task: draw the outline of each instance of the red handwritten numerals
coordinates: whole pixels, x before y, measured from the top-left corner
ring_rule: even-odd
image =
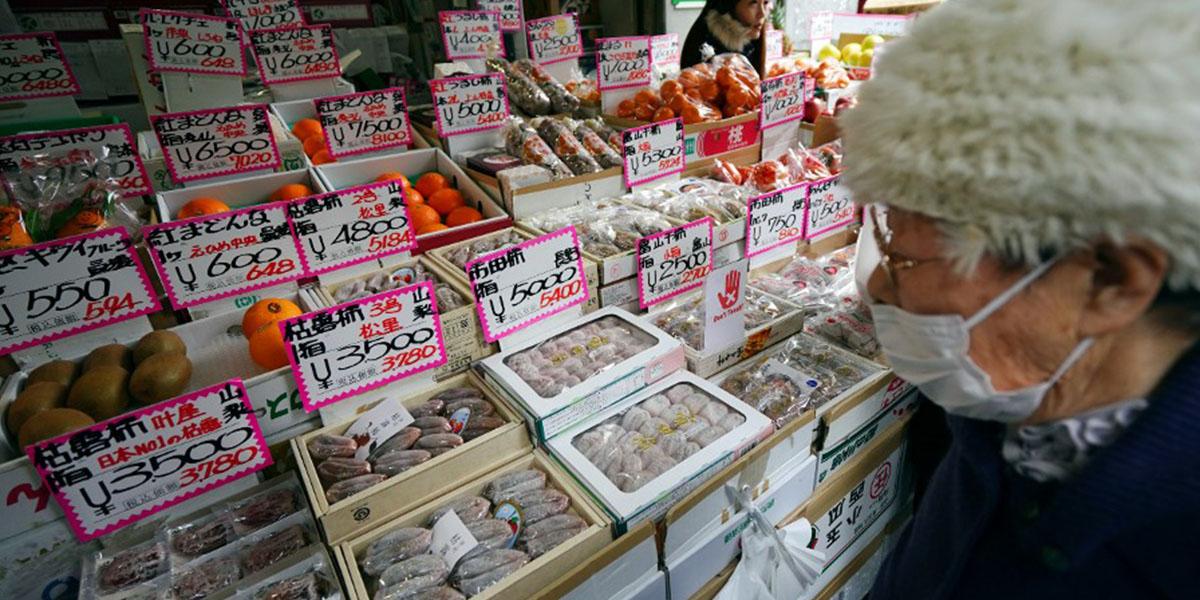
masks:
[[[430,81],[440,138],[476,132],[499,127],[509,115],[505,78],[501,72],[481,75],[458,77]]]
[[[205,15],[143,8],[139,14],[143,29],[148,59],[152,70],[156,72],[189,72],[243,76],[246,72],[242,51],[243,41],[238,21],[231,18],[213,17]]]
[[[53,32],[39,32],[26,34],[0,35],[0,101],[72,95],[82,91]]]

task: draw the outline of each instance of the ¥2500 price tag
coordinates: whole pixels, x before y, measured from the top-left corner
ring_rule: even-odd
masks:
[[[441,138],[487,130],[500,127],[509,115],[509,109],[506,82],[503,73],[490,73],[481,75],[474,75],[431,80],[430,85],[438,132]]]
[[[805,76],[802,71],[764,80],[760,83],[761,97],[760,128],[764,130],[803,118],[805,98]]]
[[[0,102],[27,99],[74,95],[80,93],[81,89],[53,32],[39,32],[23,34],[0,35]]]
[[[216,17],[198,14],[143,8],[140,13],[149,64],[152,70],[160,72],[185,72],[222,75],[245,76],[246,68],[243,53],[244,42],[238,21],[232,18]]]
[[[289,359],[305,411],[312,412],[324,406],[420,372],[440,366],[447,361],[432,281],[424,281],[416,284],[321,310],[288,320],[280,324],[288,350]]]
[[[150,117],[173,181],[183,183],[213,177],[277,168],[281,161],[277,146],[271,131],[267,104],[259,104],[158,115]]]
[[[108,324],[133,318],[159,310],[160,306],[127,232],[122,228],[112,228],[100,231],[0,253],[0,353],[6,353],[76,334]]]
[[[39,181],[42,186],[71,185],[83,179],[114,179],[126,198],[153,193],[146,171],[136,147],[130,127],[126,124],[115,124],[10,136],[0,138],[0,174],[9,186],[20,186],[24,180]]]
[[[526,23],[527,38],[531,58],[541,64],[551,64],[582,56],[582,45],[576,13],[558,15],[532,20]]]
[[[600,38],[596,42],[596,56],[598,89],[602,91],[632,87],[648,86],[651,82],[651,36],[634,36],[632,37]]]
[[[299,26],[306,24],[297,0],[220,0],[225,9],[225,14],[240,20],[244,30],[251,31]]]
[[[589,292],[583,272],[583,263],[576,229],[572,226],[473,259],[466,266],[485,339],[492,342],[569,308],[587,302]]]
[[[438,16],[447,60],[476,59],[485,58],[493,49],[499,57],[505,55],[504,37],[501,33],[501,16],[499,12],[481,10],[477,11],[439,11]]]
[[[199,494],[270,466],[272,459],[241,379],[235,379],[166,401],[28,447],[26,451],[32,463],[62,509],[77,538],[84,542],[120,529]]]
[[[702,286],[713,265],[713,237],[714,221],[712,217],[705,218],[642,238],[637,243],[637,266],[639,306],[644,309],[683,293]]]
[[[399,87],[316,99],[314,102],[331,157],[340,158],[391,148],[412,146],[413,139],[404,90]]]
[[[410,250],[416,245],[400,181],[385,181],[295,200],[288,204],[288,216],[293,228],[307,275],[317,275],[351,265]]]
[[[761,254],[779,246],[795,242],[803,238],[804,228],[804,211],[807,194],[807,184],[801,183],[770,193],[750,198],[748,202],[748,215],[746,221],[746,256],[751,257]]]
[[[624,157],[624,177],[626,186],[631,188],[649,183],[662,178],[680,173],[684,170],[684,133],[682,119],[675,119],[654,123],[626,130],[623,135]]]
[[[333,38],[332,27],[328,25],[317,25],[252,31],[250,35],[260,75],[264,84],[269,85],[335,77],[341,72]]]
[[[806,227],[805,239],[812,239],[844,228],[857,221],[857,210],[849,190],[842,185],[840,175],[808,184],[808,198],[805,217]]]
[[[152,258],[174,308],[180,309],[296,279],[304,275],[297,245],[289,224],[286,202],[276,202],[213,215],[154,225],[144,229],[146,241]]]

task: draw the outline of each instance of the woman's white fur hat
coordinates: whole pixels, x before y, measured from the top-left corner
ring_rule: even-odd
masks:
[[[1143,236],[1159,244],[1171,254],[1170,285],[1176,289],[1200,289],[1200,65],[1200,0],[950,0],[916,20],[909,36],[887,42],[878,60],[876,76],[861,87],[858,106],[840,118],[846,154],[844,178],[860,203],[880,202],[974,228],[992,251],[1034,262],[1040,250],[1063,250],[1103,237]]]

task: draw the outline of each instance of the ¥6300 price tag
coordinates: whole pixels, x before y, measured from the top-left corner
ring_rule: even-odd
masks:
[[[596,41],[596,56],[598,89],[602,91],[634,87],[648,86],[651,82],[651,36],[634,36],[632,37],[601,38]]]
[[[64,185],[88,178],[115,179],[125,198],[153,193],[146,171],[136,147],[130,127],[126,124],[116,124],[11,136],[0,138],[0,174],[10,186],[21,186],[23,180],[42,180],[43,185]],[[38,155],[50,156],[50,161]]]
[[[341,72],[333,38],[332,27],[328,25],[319,25],[252,31],[250,35],[260,75],[264,84],[271,85],[335,77]]]
[[[583,53],[576,13],[565,14],[527,21],[526,28],[530,54],[534,61],[544,65],[581,57]]]
[[[485,58],[493,49],[499,57],[505,55],[504,39],[501,33],[501,16],[499,12],[482,10],[478,11],[439,11],[438,16],[447,60],[478,59]]]
[[[684,133],[682,120],[677,118],[626,130],[623,135],[624,157],[624,177],[626,187],[633,188],[662,178],[680,173],[684,170]]]
[[[521,0],[478,0],[478,6],[480,10],[487,11],[498,12],[500,16],[500,29],[505,32],[516,31],[520,31],[524,20],[522,3]]]
[[[644,309],[703,285],[705,278],[712,269],[713,259],[713,239],[714,221],[711,216],[642,238],[637,242],[637,266],[639,306]]]
[[[490,73],[482,75],[476,75],[430,80],[438,132],[441,138],[487,130],[500,127],[509,115],[506,82],[503,73]]]
[[[277,168],[281,161],[277,146],[271,131],[267,105],[259,104],[151,116],[151,120],[173,180],[182,183],[213,177]]]
[[[75,432],[32,445],[25,449],[32,463],[62,509],[79,541],[91,540],[131,524],[199,494],[258,471],[273,463],[241,379],[235,379],[119,416]]]
[[[79,93],[81,89],[53,32],[38,33],[0,35],[0,102],[71,95]]]
[[[304,19],[297,0],[221,0],[226,14],[240,20],[244,31],[254,31],[262,29],[273,29],[300,26],[305,24]]]
[[[761,97],[760,128],[764,130],[801,119],[804,111],[806,80],[804,73],[798,72],[764,80],[760,83]]]
[[[753,197],[748,202],[748,215],[746,221],[746,257],[753,257],[785,244],[794,243],[803,238],[805,201],[807,196],[807,184],[801,183],[770,193]]]
[[[237,76],[245,76],[246,68],[243,53],[244,44],[238,20],[231,18],[215,17],[197,14],[143,8],[140,13],[149,64],[151,69],[158,72],[185,72]]]
[[[127,232],[122,228],[113,228],[0,253],[0,353],[7,353],[157,311],[160,306]]]
[[[340,158],[391,148],[412,146],[413,139],[404,90],[399,87],[316,99],[315,105],[331,157]]]
[[[425,281],[410,286],[342,304],[288,320],[281,324],[291,366],[306,411],[313,412],[324,406],[426,370],[440,366],[447,361],[432,282]]]
[[[584,275],[579,241],[575,228],[571,226],[474,259],[466,265],[485,339],[492,342],[567,309],[588,302],[589,292]]]
[[[412,231],[400,181],[385,181],[295,200],[288,204],[288,217],[295,232],[306,274],[317,275],[351,265],[410,250],[417,245]]]
[[[808,199],[805,217],[806,226],[805,239],[811,239],[845,228],[856,221],[857,213],[853,200],[848,189],[841,184],[840,175],[808,184]]]

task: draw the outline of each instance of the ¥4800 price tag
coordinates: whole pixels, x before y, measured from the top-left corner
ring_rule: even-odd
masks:
[[[288,350],[289,359],[305,411],[312,412],[324,406],[363,392],[444,364],[447,360],[432,281],[420,283],[321,310],[288,320],[280,324]]]
[[[78,181],[90,178],[115,180],[125,198],[153,193],[144,165],[136,148],[132,132],[128,124],[107,125],[11,136],[0,138],[0,174],[9,186],[23,185],[23,181],[41,180],[41,186],[73,185]]]
[[[335,77],[340,73],[339,59],[334,44],[332,27],[328,25],[292,27],[254,31],[249,34],[253,47],[260,75],[264,84],[269,85]]]
[[[251,474],[273,463],[241,379],[233,379],[172,400],[165,401],[26,448],[29,458],[67,516],[70,525],[79,541],[88,541],[131,524],[213,488]]]
[[[626,130],[623,135],[624,157],[624,175],[626,187],[631,188],[682,172],[684,168],[684,133],[682,119],[675,119],[654,123]]]
[[[750,198],[748,202],[748,216],[746,220],[746,256],[751,257],[761,254],[779,246],[798,241],[803,237],[805,200],[807,196],[807,184],[801,183],[770,193]]]
[[[295,200],[288,204],[288,216],[293,228],[307,275],[317,275],[351,265],[410,250],[417,245],[410,227],[411,222],[400,181],[385,181]]]
[[[509,109],[506,82],[503,73],[487,73],[489,74],[455,77],[430,81],[431,91],[439,137],[443,138],[486,130],[500,127],[509,115]]]
[[[396,147],[408,147],[414,142],[403,87],[385,89],[316,99],[314,102],[331,157],[339,158]]]
[[[688,291],[702,286],[713,265],[713,239],[714,221],[711,216],[639,239],[637,246],[637,266],[639,306],[644,309]]]
[[[840,175],[808,184],[808,200],[805,219],[806,225],[805,239],[812,239],[845,228],[857,220],[857,212],[849,190],[841,184]]]
[[[54,34],[50,32],[0,35],[0,103],[14,100],[74,95],[82,91]]]
[[[279,153],[271,130],[267,104],[258,104],[151,116],[152,124],[173,180],[181,183],[213,177],[277,168],[281,162]]]

